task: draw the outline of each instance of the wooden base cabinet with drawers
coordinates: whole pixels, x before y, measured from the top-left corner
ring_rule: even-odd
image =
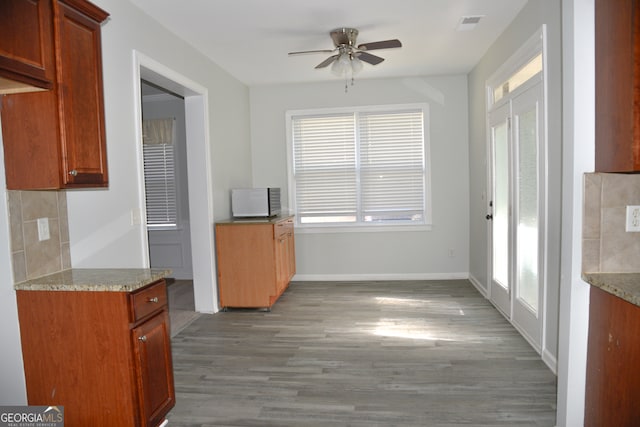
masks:
[[[92,291],[63,291],[17,290],[17,298],[28,401],[29,405],[64,406],[65,427],[159,426],[175,403],[166,285],[163,279],[132,292]]]
[[[293,224],[293,217],[284,217],[270,220],[234,220],[216,223],[216,243],[219,295],[221,307],[252,308],[270,308],[286,289],[295,272],[295,246]]]

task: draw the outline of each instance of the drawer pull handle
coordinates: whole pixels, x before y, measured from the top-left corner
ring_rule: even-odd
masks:
[[[69,175],[74,176],[74,177],[77,176],[78,173],[77,170],[73,169],[74,170],[69,171]]]
[[[146,342],[147,340],[147,339],[146,335],[145,335],[138,337],[138,340],[142,342]]]
[[[159,300],[158,297],[152,297],[154,298],[150,298],[149,297],[148,302],[153,303],[158,303]]]

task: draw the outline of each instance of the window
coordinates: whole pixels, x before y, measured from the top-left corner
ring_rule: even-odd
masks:
[[[177,210],[173,134],[173,119],[143,120],[143,150],[147,221],[148,227],[175,227],[177,223]]]
[[[289,132],[290,204],[294,210],[299,227],[348,226],[425,225],[430,223],[428,176],[426,168],[425,124],[428,110],[426,104],[370,107],[287,112],[287,120]]]
[[[493,99],[493,103],[497,102],[518,88],[543,70],[542,53],[540,53],[511,75],[510,77],[493,89],[494,98]]]

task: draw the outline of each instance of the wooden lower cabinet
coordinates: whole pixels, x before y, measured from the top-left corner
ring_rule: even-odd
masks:
[[[270,308],[286,289],[295,272],[295,244],[293,224],[293,217],[286,217],[267,221],[240,220],[216,223],[216,245],[220,307],[255,308]]]
[[[18,308],[28,401],[29,405],[64,406],[65,427],[106,426],[158,426],[175,403],[166,284],[161,280],[133,292],[87,291],[57,291],[17,290]]]
[[[614,295],[592,286],[590,300],[589,330],[586,385],[585,414],[584,425],[588,427],[602,427],[606,426],[625,427],[640,426],[640,372],[638,368],[640,364],[640,308]]]

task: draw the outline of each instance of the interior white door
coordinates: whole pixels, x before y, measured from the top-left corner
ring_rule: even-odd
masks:
[[[511,135],[509,123],[510,117],[510,104],[507,103],[491,111],[489,115],[490,139],[490,163],[491,177],[490,194],[492,213],[488,216],[490,233],[490,281],[489,288],[490,299],[507,317],[511,318],[511,269],[510,254],[512,253],[511,206]]]
[[[538,350],[540,350],[542,325],[540,314],[544,288],[543,283],[544,247],[545,175],[544,133],[542,116],[543,96],[542,83],[539,83],[512,99],[512,111],[514,158],[514,211],[513,225],[515,232],[515,253],[513,258],[514,284],[512,299],[512,321]]]

